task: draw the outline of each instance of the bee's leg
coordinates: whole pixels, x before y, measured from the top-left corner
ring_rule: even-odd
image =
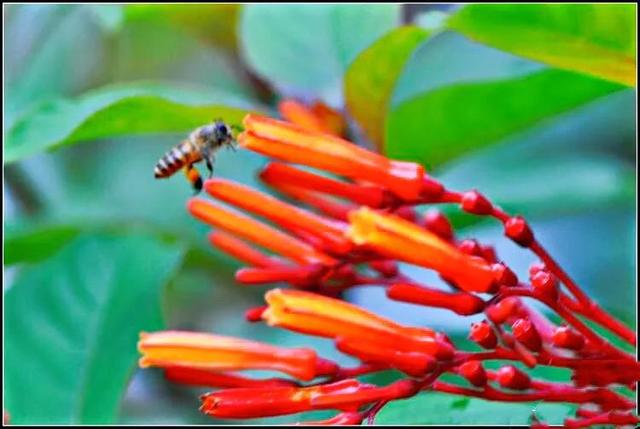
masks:
[[[205,163],[207,168],[209,172],[209,176],[207,177],[211,178],[213,174],[214,165],[215,161],[215,156],[212,154],[207,154],[207,156],[205,156]]]
[[[184,171],[187,178],[191,184],[194,190],[194,196],[201,192],[203,186],[203,182],[201,177],[197,169],[192,164],[188,164],[188,165],[184,167]]]

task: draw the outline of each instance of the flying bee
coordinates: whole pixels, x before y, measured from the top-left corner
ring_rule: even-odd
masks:
[[[215,160],[215,154],[222,146],[228,146],[235,150],[234,139],[230,126],[221,120],[216,120],[212,123],[198,128],[191,132],[188,138],[184,140],[170,150],[157,162],[154,172],[155,178],[168,178],[182,168],[197,194],[201,191],[203,185],[202,178],[193,164],[204,160],[211,178]]]

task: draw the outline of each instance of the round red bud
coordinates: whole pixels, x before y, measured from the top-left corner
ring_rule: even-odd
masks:
[[[491,321],[498,325],[502,324],[510,317],[514,317],[518,315],[520,309],[519,304],[517,298],[513,297],[508,297],[503,299],[497,303],[491,306],[487,310],[487,315]]]
[[[540,350],[542,346],[542,340],[534,325],[528,319],[517,319],[512,326],[512,332],[516,339],[528,349],[534,352],[536,352]]]
[[[533,277],[536,273],[542,271],[546,271],[546,266],[544,263],[540,262],[536,262],[531,265],[529,269],[529,278]]]
[[[502,263],[495,263],[497,264],[492,264],[491,268],[494,273],[495,280],[499,285],[512,286],[516,286],[518,283],[518,279],[515,273],[508,267]]]
[[[561,326],[556,329],[553,335],[552,339],[555,346],[572,350],[581,350],[585,343],[585,340],[583,336],[566,326]]]
[[[491,263],[495,263],[497,260],[497,256],[495,250],[492,246],[488,245],[484,246],[481,246],[481,255],[487,262]]]
[[[486,349],[494,349],[497,345],[497,337],[495,333],[492,328],[487,321],[483,321],[472,324],[470,330],[469,339],[470,339]]]
[[[493,207],[489,200],[477,191],[473,190],[463,193],[462,197],[461,206],[463,210],[469,213],[480,215],[487,215],[493,212]]]
[[[499,369],[497,373],[497,378],[499,383],[502,387],[517,390],[524,390],[529,388],[531,382],[529,377],[527,374],[513,366],[505,366]]]
[[[432,209],[426,213],[425,218],[425,227],[431,232],[443,239],[448,240],[452,239],[454,235],[452,226],[447,217],[438,210]]]
[[[473,239],[465,239],[458,244],[458,249],[462,252],[466,254],[477,256],[482,256],[482,251],[481,247],[477,241]]]
[[[532,231],[524,218],[520,216],[515,216],[508,219],[505,224],[505,235],[511,239],[519,245],[523,247],[528,247],[532,244],[534,240],[534,236]]]
[[[539,271],[531,277],[531,283],[534,289],[542,296],[552,301],[556,301],[558,298],[558,284],[557,280],[554,275],[546,271]]]
[[[466,379],[472,384],[477,387],[481,387],[487,384],[487,376],[486,372],[482,366],[481,362],[473,360],[463,363],[458,369],[458,373]]]

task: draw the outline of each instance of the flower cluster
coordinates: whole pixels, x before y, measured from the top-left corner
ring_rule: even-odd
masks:
[[[262,180],[299,206],[226,179],[212,178],[203,185],[207,193],[225,205],[194,197],[187,203],[191,215],[216,229],[208,236],[212,245],[248,265],[236,272],[236,280],[243,285],[287,284],[290,288],[267,291],[264,305],[247,310],[246,320],[332,340],[339,351],[360,360],[358,366],[345,368],[307,348],[289,348],[211,334],[171,331],[142,334],[139,344],[141,367],[160,366],[171,381],[216,389],[202,396],[201,412],[220,418],[249,418],[289,414],[322,409],[336,410],[336,416],[318,424],[357,424],[373,417],[386,403],[428,390],[506,402],[548,401],[579,404],[575,417],[564,421],[568,427],[584,427],[596,424],[635,424],[634,403],[614,389],[618,384],[634,390],[640,373],[638,360],[596,333],[585,319],[606,329],[634,347],[636,334],[593,302],[544,249],[524,218],[506,213],[477,191],[453,192],[427,174],[419,164],[392,160],[354,145],[340,137],[345,125],[340,116],[320,104],[310,108],[292,100],[279,105],[284,121],[248,114],[238,139],[241,147],[273,158],[260,174]],[[458,349],[445,334],[425,327],[404,326],[340,299],[346,289],[366,285],[382,286],[391,300],[450,310],[461,317],[483,313],[486,319],[470,327],[469,338],[485,350],[472,352]],[[434,208],[420,215],[416,205],[456,204],[466,213],[495,218],[503,224],[505,236],[538,256],[526,280],[519,278],[498,256],[492,246],[457,238],[448,218]],[[400,272],[398,262],[416,265],[437,272],[449,287],[447,291],[420,283]],[[573,374],[572,383],[553,383],[534,378],[516,362],[530,368],[540,365],[568,368]],[[392,369],[404,373],[404,378],[382,387],[361,382],[357,376]],[[565,322],[556,325],[523,301],[523,296],[544,303]],[[289,377],[258,379],[240,375],[240,371],[254,369],[277,371]],[[439,380],[444,373],[461,375],[464,385]],[[488,360],[508,362],[495,372],[484,367]],[[315,168],[333,175],[321,174],[292,164]]]

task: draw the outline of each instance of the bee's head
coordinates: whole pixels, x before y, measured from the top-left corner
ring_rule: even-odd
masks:
[[[221,120],[216,120],[215,122],[209,125],[205,126],[200,129],[200,137],[214,147],[223,145],[224,144],[231,144],[233,140],[233,136],[230,127],[226,123]]]

